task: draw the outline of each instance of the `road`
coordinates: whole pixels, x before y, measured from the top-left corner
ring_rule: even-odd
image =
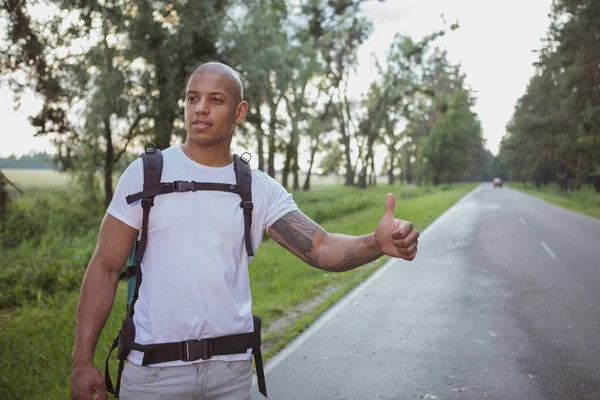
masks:
[[[269,400],[332,399],[421,399],[577,400],[600,399],[600,221],[558,207],[536,198],[508,188],[492,188],[490,184],[481,184],[422,232],[417,258],[412,262],[392,260],[321,317],[314,325],[266,364]],[[254,386],[253,399],[262,399]],[[395,207],[400,216],[402,202]]]

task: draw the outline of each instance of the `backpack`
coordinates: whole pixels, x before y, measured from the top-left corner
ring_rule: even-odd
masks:
[[[241,198],[240,206],[244,214],[244,237],[246,250],[249,257],[254,255],[251,239],[251,226],[253,205],[251,191],[252,178],[249,160],[234,154],[234,168],[237,184],[216,183],[188,181],[161,182],[163,160],[161,151],[152,143],[148,143],[140,156],[143,162],[144,178],[143,191],[127,196],[128,204],[141,200],[143,212],[141,234],[135,242],[125,270],[120,275],[120,280],[127,279],[127,314],[106,358],[105,371],[106,390],[118,398],[120,390],[121,377],[125,361],[131,350],[135,349],[144,353],[143,366],[177,360],[187,361],[206,360],[216,355],[245,353],[250,347],[254,355],[259,392],[267,397],[261,350],[261,318],[253,314],[254,332],[231,335],[213,338],[197,339],[167,343],[142,345],[135,342],[135,327],[133,321],[134,305],[137,300],[143,276],[141,265],[147,243],[149,216],[155,196],[170,193],[203,190],[223,191],[238,194]],[[108,365],[110,356],[116,347],[119,363],[116,388],[111,381]]]

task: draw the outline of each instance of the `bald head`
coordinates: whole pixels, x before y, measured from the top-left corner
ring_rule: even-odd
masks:
[[[200,148],[208,146],[224,146],[228,148],[231,144],[231,138],[237,124],[241,124],[246,119],[248,104],[243,99],[242,83],[238,73],[228,66],[217,62],[209,62],[201,65],[194,70],[187,83],[184,115],[188,139],[185,143],[192,143]]]
[[[222,63],[216,62],[208,62],[197,67],[191,75],[188,81],[197,74],[203,74],[214,75],[226,78],[227,85],[227,89],[233,99],[239,102],[243,100],[243,86],[238,73],[230,67]]]

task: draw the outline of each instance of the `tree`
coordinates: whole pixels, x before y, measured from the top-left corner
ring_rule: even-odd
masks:
[[[544,46],[539,52],[536,74],[532,77],[525,93],[516,105],[514,115],[507,127],[507,134],[503,140],[499,157],[511,177],[524,181],[533,180],[537,186],[556,183],[564,190],[576,190],[584,183],[596,182],[600,188],[600,176],[594,172],[600,168],[600,73],[597,67],[600,63],[600,51],[596,38],[600,33],[600,2],[592,0],[581,1],[567,0],[554,0],[552,20]]]
[[[471,110],[473,101],[465,89],[455,91],[446,111],[440,117],[429,134],[423,146],[421,155],[426,161],[426,169],[434,185],[444,182],[450,183],[457,180],[467,174],[472,162],[472,156],[475,149],[481,147],[482,136],[480,124],[476,116]]]
[[[7,186],[11,186],[20,193],[23,194],[22,190],[16,185],[12,182],[0,171],[0,219],[6,215],[8,211],[8,207],[10,199],[8,193]]]
[[[460,70],[460,65],[453,65],[448,61],[446,51],[435,48],[423,55],[424,60],[422,64],[421,82],[422,90],[414,93],[410,98],[406,114],[408,125],[404,132],[405,136],[402,155],[404,155],[402,164],[403,174],[409,184],[416,178],[419,184],[428,179],[427,163],[419,155],[422,151],[422,147],[431,131],[441,117],[445,113],[456,91],[464,89],[465,85],[465,76]]]
[[[104,204],[107,208],[113,196],[113,176],[115,167],[142,126],[149,119],[149,115],[137,94],[142,88],[135,83],[133,66],[126,56],[125,47],[118,45],[119,39],[124,40],[123,35],[118,30],[121,21],[115,16],[109,17],[116,8],[116,4],[107,2],[90,14],[90,30],[95,26],[100,26],[98,34],[100,38],[97,44],[91,47],[87,53],[88,67],[86,71],[86,85],[79,88],[82,94],[88,93],[85,99],[84,124],[78,133],[76,151],[77,172],[83,183],[95,182],[94,176],[97,170],[103,171]]]
[[[358,15],[360,5],[363,1],[350,2],[350,1],[329,2],[335,17],[330,21],[331,28],[321,29],[322,35],[313,34],[317,55],[320,65],[321,73],[317,85],[318,92],[322,94],[322,107],[309,124],[306,135],[309,140],[309,167],[302,190],[310,190],[310,180],[315,158],[321,147],[322,139],[332,126],[335,115],[335,101],[342,101],[342,86],[357,62],[357,51],[360,45],[366,40],[372,29],[371,24],[364,18]]]
[[[432,42],[439,37],[445,35],[445,29],[426,36],[418,42],[415,42],[409,37],[398,34],[389,49],[385,66],[378,62],[379,77],[371,85],[365,103],[367,110],[359,123],[360,134],[365,136],[366,151],[361,157],[361,170],[359,174],[358,186],[364,189],[367,185],[367,176],[375,176],[374,165],[374,146],[380,138],[384,128],[395,130],[395,124],[390,124],[387,118],[394,118],[394,121],[399,121],[398,115],[405,118],[409,109],[411,98],[419,92],[423,93],[428,92],[423,85],[421,77],[418,72],[422,66],[425,53]],[[454,24],[449,28],[452,30],[457,29],[458,25]]]
[[[483,140],[477,145],[475,145],[471,157],[472,161],[467,174],[464,176],[464,180],[473,182],[490,181],[495,177],[492,167],[495,157],[490,151],[483,146]]]
[[[126,2],[124,13],[129,17],[121,22],[120,29],[128,40],[127,54],[131,62],[141,63],[142,67],[137,77],[142,91],[139,95],[143,96],[148,114],[152,116],[153,124],[148,131],[157,147],[163,149],[171,145],[172,134],[184,135],[182,105],[187,79],[195,67],[205,61],[225,61],[218,52],[217,42],[223,29],[231,2],[226,0],[196,2],[184,0],[172,1],[160,1],[140,0],[133,5]]]
[[[264,139],[268,138],[268,175],[275,176],[274,158],[277,151],[284,151],[283,185],[288,186],[290,173],[293,179],[293,189],[299,189],[299,156],[301,144],[308,142],[310,156],[307,177],[303,187],[307,190],[310,186],[310,177],[315,158],[332,115],[333,97],[345,72],[355,63],[355,50],[368,34],[368,24],[357,16],[360,1],[341,1],[337,2],[312,0],[297,7],[287,7],[287,3],[280,0],[263,0],[239,5],[238,12],[231,20],[224,38],[224,56],[243,76],[247,100],[250,104],[250,111],[247,119],[257,144],[260,170],[264,167]]]
[[[159,148],[169,147],[172,133],[181,133],[181,105],[186,79],[195,65],[210,58],[218,58],[216,43],[228,1],[205,2],[200,5],[190,2],[149,2],[125,3],[120,1],[90,2],[75,0],[49,0],[50,16],[38,21],[30,17],[26,1],[6,1],[2,5],[8,12],[8,40],[0,61],[4,77],[18,93],[30,87],[44,99],[42,110],[31,120],[39,135],[51,135],[58,150],[57,158],[65,170],[76,170],[81,182],[94,187],[96,170],[102,170],[104,179],[105,204],[112,198],[112,177],[115,166],[134,138],[143,135],[142,142],[153,138]],[[89,42],[89,46],[80,46],[81,42]]]

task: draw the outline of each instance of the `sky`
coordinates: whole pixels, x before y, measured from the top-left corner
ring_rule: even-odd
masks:
[[[434,42],[438,46],[447,50],[449,61],[461,64],[468,85],[476,92],[477,102],[474,110],[481,120],[486,146],[493,154],[497,154],[499,144],[505,133],[505,126],[512,116],[516,102],[525,92],[527,83],[534,72],[532,64],[538,57],[533,51],[540,48],[550,23],[549,14],[552,0],[506,0],[502,2],[486,0],[387,0],[383,2],[373,0],[362,5],[364,12],[372,20],[374,27],[372,34],[359,50],[359,62],[356,74],[362,79],[356,79],[350,89],[355,95],[365,91],[375,72],[372,53],[381,60],[397,32],[409,35],[416,40],[443,27],[442,14],[449,25],[458,20],[461,28]],[[7,87],[0,87],[0,158],[13,154],[18,156],[35,151],[53,151],[50,141],[44,137],[34,137],[34,130],[28,122],[28,116],[35,114],[41,108],[41,101],[30,93],[23,96],[21,109],[15,111],[13,105],[13,95]]]

